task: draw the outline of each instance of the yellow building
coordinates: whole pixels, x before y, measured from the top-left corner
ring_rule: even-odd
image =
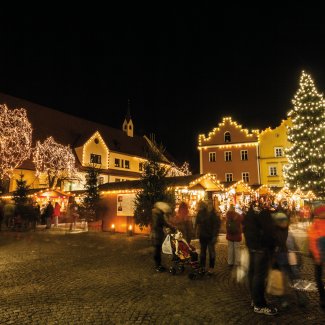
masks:
[[[292,126],[292,123],[290,119],[286,120],[282,120],[282,124],[274,129],[268,128],[261,132],[259,136],[259,163],[260,170],[261,184],[270,186],[275,187],[283,187],[284,183],[283,168],[288,163],[287,159],[285,155],[285,149],[289,147],[290,143],[287,138],[287,131],[288,126]]]
[[[33,131],[32,137],[34,146],[37,140],[42,142],[51,135],[56,142],[66,146],[70,146],[75,156],[76,164],[80,172],[79,181],[65,181],[61,183],[61,190],[67,191],[84,189],[86,172],[89,165],[92,165],[100,169],[100,173],[98,181],[99,184],[129,180],[135,180],[140,178],[143,164],[146,160],[146,153],[153,144],[146,136],[139,136],[134,133],[134,126],[131,117],[129,107],[124,121],[120,129],[112,128],[105,125],[93,122],[55,110],[4,94],[0,93],[0,103],[7,105],[9,109],[20,108],[25,108],[27,112],[27,116],[32,125]],[[21,172],[31,189],[44,188],[48,188],[48,183],[46,175],[39,177],[35,176],[35,167],[31,157],[23,163],[19,168],[15,170],[8,187],[10,192],[16,189],[16,184],[15,179],[19,179]],[[169,167],[172,161],[164,154],[162,163]]]

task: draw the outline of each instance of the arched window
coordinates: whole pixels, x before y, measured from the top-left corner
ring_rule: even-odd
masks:
[[[230,131],[229,133],[228,131],[224,133],[224,142],[231,142],[231,138]]]

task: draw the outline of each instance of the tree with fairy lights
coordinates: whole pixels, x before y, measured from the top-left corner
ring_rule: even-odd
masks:
[[[147,160],[143,165],[143,173],[140,180],[142,190],[137,193],[135,201],[135,212],[134,210],[135,223],[142,227],[150,225],[152,220],[152,216],[151,213],[154,203],[158,201],[162,201],[170,203],[172,207],[175,205],[175,196],[173,191],[168,189],[166,182],[166,180],[168,169],[160,162],[164,160],[163,157],[164,149],[161,145],[157,146],[153,140],[153,146],[147,151]]]
[[[32,128],[30,123],[28,120],[26,110],[22,108],[10,110],[6,105],[0,105],[0,187],[2,187],[4,180],[11,177],[13,170],[21,165],[24,161],[30,157],[32,142]]]
[[[16,189],[13,194],[13,200],[15,201],[16,205],[22,205],[26,204],[27,200],[28,200],[27,193],[29,186],[28,187],[27,182],[24,178],[24,176],[21,172],[19,179],[16,179]]]
[[[303,71],[300,78],[300,86],[292,101],[293,105],[293,109],[287,114],[292,120],[292,126],[288,131],[288,139],[292,144],[286,151],[289,163],[285,173],[286,181],[289,187],[300,188],[303,190],[311,190],[317,195],[321,197],[325,197],[325,153],[324,149],[325,139],[325,103],[322,95],[317,92],[311,76]]]
[[[100,195],[98,187],[99,170],[96,166],[96,164],[91,164],[93,165],[88,166],[86,177],[86,181],[85,190],[86,188],[85,196],[83,200],[82,213],[87,220],[88,221],[93,221],[98,220],[99,216],[97,212],[98,212],[100,200]]]
[[[179,167],[174,163],[172,162],[170,166],[167,171],[167,177],[182,176],[187,176],[192,174],[190,170],[189,163],[185,161],[181,167]]]
[[[58,143],[52,137],[48,137],[42,144],[40,141],[37,141],[36,146],[33,152],[33,159],[36,169],[36,175],[46,174],[48,179],[48,184],[50,188],[55,187],[57,183],[63,180],[67,180],[78,179],[78,172],[75,166],[75,158],[71,149],[69,146],[65,146]]]

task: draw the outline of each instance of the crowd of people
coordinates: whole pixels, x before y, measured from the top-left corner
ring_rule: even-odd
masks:
[[[61,206],[58,202],[53,202],[50,200],[40,206],[36,201],[28,201],[24,204],[15,204],[14,200],[4,201],[0,200],[0,232],[4,224],[7,229],[18,230],[36,229],[36,225],[45,225],[45,229],[49,229],[53,227],[58,227],[59,223],[59,219],[62,215]],[[71,197],[68,204],[65,215],[65,219],[71,221],[71,229],[75,228],[76,223],[79,217],[79,209],[73,197]]]
[[[276,270],[281,274],[284,286],[286,281],[292,286],[300,278],[298,257],[296,253],[298,248],[292,233],[289,229],[290,221],[290,213],[287,208],[279,203],[276,207],[269,202],[259,201],[254,201],[241,214],[232,203],[225,214],[225,229],[228,246],[227,263],[231,269],[239,267],[241,263],[242,245],[243,240],[248,251],[249,259],[247,281],[251,297],[251,306],[256,314],[274,315],[278,313],[278,309],[267,302],[266,295],[266,284],[271,270]],[[161,250],[165,236],[164,227],[172,232],[178,230],[183,232],[183,236],[189,244],[193,238],[198,238],[200,245],[199,263],[204,273],[210,275],[214,274],[214,270],[216,259],[216,245],[221,225],[222,214],[213,205],[212,200],[198,202],[194,225],[189,214],[188,206],[185,202],[181,202],[178,209],[173,217],[170,205],[164,202],[157,202],[152,210],[153,222],[152,232],[154,243],[154,258],[156,271],[162,272],[167,269],[162,265]],[[322,278],[323,267],[325,260],[325,205],[321,204],[313,210],[313,221],[308,230],[309,248],[310,255],[313,259],[315,267],[315,279],[319,294],[320,307],[325,308],[325,297],[324,284]],[[295,290],[298,306],[305,307],[308,303],[307,295],[301,290]],[[283,309],[287,308],[289,304],[285,291],[283,289],[279,295],[279,306]],[[207,250],[209,258],[207,265]]]

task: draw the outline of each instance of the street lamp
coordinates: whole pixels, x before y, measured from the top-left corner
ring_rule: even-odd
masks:
[[[129,225],[128,230],[128,235],[131,236],[133,235],[133,226],[131,225]]]
[[[111,232],[114,233],[115,233],[115,224],[112,224],[111,227]]]

